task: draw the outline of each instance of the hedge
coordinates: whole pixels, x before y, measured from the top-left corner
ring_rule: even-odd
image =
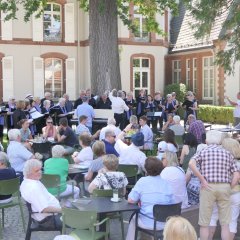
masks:
[[[219,124],[223,124],[234,123],[233,112],[233,107],[218,106],[206,105],[199,105],[199,109],[196,117],[204,122],[214,123]]]

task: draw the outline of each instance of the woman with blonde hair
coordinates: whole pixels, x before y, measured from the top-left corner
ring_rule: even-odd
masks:
[[[164,237],[163,240],[197,240],[197,235],[195,230],[191,224],[188,220],[182,217],[178,216],[174,217],[171,217],[166,223],[163,234]]]
[[[231,220],[229,224],[230,236],[229,240],[233,240],[237,231],[238,215],[239,217],[240,211],[240,178],[239,180],[239,184],[235,186],[232,190],[230,199],[231,205]],[[222,142],[222,146],[232,154],[237,164],[238,168],[239,172],[240,170],[240,146],[239,142],[235,139],[229,138],[224,138]],[[212,239],[216,229],[218,218],[218,214],[217,205],[215,204],[214,206],[210,224],[211,231],[210,232],[211,235],[209,239]]]
[[[165,167],[161,173],[161,177],[169,183],[173,189],[175,202],[178,203],[182,202],[182,208],[184,208],[188,207],[188,199],[187,195],[186,182],[185,173],[184,171],[179,165],[176,153],[167,151],[163,153],[162,158],[162,162],[164,167]]]

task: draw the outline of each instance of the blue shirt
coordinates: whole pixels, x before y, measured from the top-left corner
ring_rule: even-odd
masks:
[[[88,128],[83,124],[80,123],[77,127],[75,132],[77,135],[81,135],[83,132],[87,132],[90,136],[91,134],[89,130],[89,128]]]
[[[93,107],[88,104],[88,103],[85,102],[83,103],[77,107],[76,112],[76,113],[78,120],[80,116],[84,115],[88,117],[87,120],[86,126],[88,127],[92,127],[92,120],[95,116],[94,110]]]
[[[159,176],[149,176],[140,178],[135,185],[129,195],[128,198],[134,201],[135,202],[139,202],[141,203],[141,207],[140,212],[149,216],[149,217],[153,217],[153,206],[156,204],[172,204],[174,203],[173,196],[173,191],[170,185],[158,175]],[[151,229],[153,228],[153,220],[145,217],[143,215],[139,215],[143,224],[147,227]],[[161,223],[157,225],[158,229],[162,229],[164,225]]]
[[[106,154],[113,154],[117,156],[118,158],[119,155],[117,151],[115,150],[114,145],[110,143],[105,140],[101,140],[104,142],[105,146]]]

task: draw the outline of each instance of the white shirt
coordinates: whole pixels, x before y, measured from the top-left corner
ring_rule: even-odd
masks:
[[[80,163],[85,163],[83,164],[89,166],[91,163],[93,159],[93,152],[90,146],[83,148],[78,154],[76,158],[77,158],[78,161],[80,161]]]
[[[20,191],[22,196],[24,200],[31,204],[32,210],[34,212],[38,212],[40,213],[35,213],[31,216],[37,221],[41,221],[48,216],[52,215],[48,213],[41,213],[44,209],[51,206],[52,207],[61,208],[59,202],[52,194],[48,192],[44,185],[38,180],[27,179],[25,178],[22,183],[20,187]]]
[[[145,125],[141,127],[140,132],[142,132],[144,136],[144,149],[152,149],[153,147],[153,133],[150,127],[146,124]]]
[[[240,118],[240,100],[237,100],[236,104],[237,103],[237,105],[235,106],[234,113],[234,117]]]
[[[100,132],[99,140],[101,140],[105,139],[105,135],[106,131],[110,130],[114,132],[117,137],[121,132],[121,130],[117,127],[114,125],[111,124],[107,125],[108,126],[102,128]]]
[[[171,186],[173,190],[174,195],[174,199],[176,203],[182,202],[182,208],[184,208],[188,207],[188,201],[186,185],[185,173],[183,169],[180,167],[171,166],[169,167],[165,167],[162,171],[160,175],[164,180],[168,181],[168,182]]]
[[[144,171],[145,159],[146,161],[146,156],[138,147],[133,144],[131,144],[131,145],[123,149],[119,152],[120,156],[119,157],[119,164],[137,165],[138,165],[138,171],[140,174],[140,172]]]
[[[125,112],[123,111],[128,111],[129,109],[129,108],[126,104],[122,98],[118,97],[113,97],[111,92],[109,95],[109,98],[112,103],[112,108],[113,112],[117,114],[121,114]]]
[[[22,172],[25,162],[26,161],[32,157],[34,155],[24,147],[20,142],[14,141],[10,141],[10,142],[7,148],[7,154],[12,168],[16,171]]]

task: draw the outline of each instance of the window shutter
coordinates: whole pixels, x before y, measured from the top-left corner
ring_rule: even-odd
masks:
[[[36,13],[32,15],[32,35],[33,41],[43,41],[43,18],[42,14],[39,18],[36,18],[37,13]]]
[[[71,100],[75,100],[76,96],[76,68],[75,59],[73,58],[70,58],[66,59],[66,93],[68,93]]]
[[[9,56],[7,57],[3,57],[2,59],[2,63],[3,81],[3,101],[8,101],[9,97],[14,95],[13,82],[13,56]]]
[[[74,43],[75,41],[75,18],[74,3],[69,3],[65,4],[64,12],[65,14],[65,42],[68,43]]]
[[[34,57],[33,60],[33,70],[34,88],[34,96],[43,97],[44,95],[44,60],[42,58],[38,57]]]
[[[1,28],[2,36],[2,40],[12,40],[13,38],[13,34],[12,30],[13,28],[12,23],[12,19],[11,19],[7,21],[4,20],[4,19],[7,14],[2,11],[1,14]]]

